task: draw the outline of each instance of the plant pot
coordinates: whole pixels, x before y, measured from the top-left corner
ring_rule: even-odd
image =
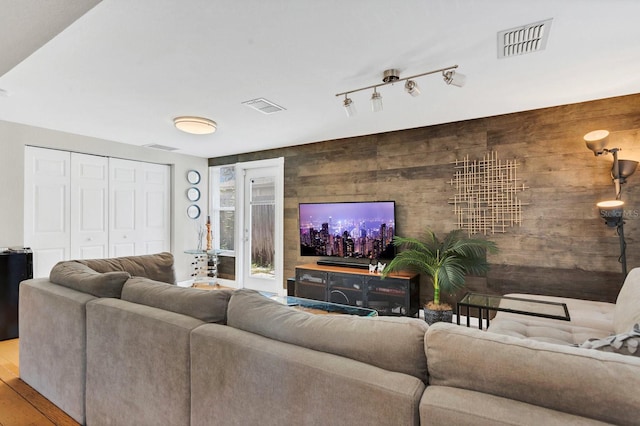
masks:
[[[437,322],[445,322],[452,323],[453,309],[447,305],[443,306],[439,306],[439,309],[432,309],[428,307],[430,305],[424,305],[424,314],[425,320],[427,324],[431,325]]]

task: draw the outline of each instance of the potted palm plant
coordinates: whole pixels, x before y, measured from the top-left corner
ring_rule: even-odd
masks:
[[[393,242],[396,247],[403,249],[386,267],[383,271],[382,277],[393,271],[411,271],[421,273],[431,278],[434,291],[434,299],[424,305],[425,319],[429,324],[440,321],[452,322],[452,308],[449,304],[441,303],[440,298],[441,290],[449,293],[465,287],[465,274],[480,274],[488,271],[488,264],[486,260],[486,251],[496,252],[497,248],[494,242],[481,239],[468,238],[461,229],[449,232],[441,241],[432,230],[427,229],[421,239],[405,237],[395,237]]]

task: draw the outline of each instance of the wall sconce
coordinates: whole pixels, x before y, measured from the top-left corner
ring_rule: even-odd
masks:
[[[605,220],[606,225],[610,227],[615,227],[619,238],[620,248],[620,253],[619,261],[622,265],[622,272],[626,278],[627,273],[626,252],[626,244],[624,236],[624,202],[620,199],[622,186],[626,181],[626,179],[634,173],[638,165],[638,161],[628,160],[618,160],[618,153],[621,148],[606,148],[608,142],[609,132],[606,130],[596,130],[585,134],[584,139],[587,147],[597,156],[609,153],[613,154],[613,162],[611,174],[615,189],[616,196],[615,200],[604,201],[597,203],[601,218]]]
[[[618,160],[618,152],[622,150],[619,148],[606,149],[608,141],[609,131],[605,130],[596,130],[585,134],[584,139],[587,147],[597,156],[609,153],[613,154],[613,163],[611,172],[612,178],[614,182],[616,195],[616,199],[619,199],[621,194],[621,184],[625,183],[627,178],[633,174],[637,168],[638,162],[631,160]]]
[[[466,80],[466,76],[455,71],[458,65],[448,67],[434,70],[404,78],[400,78],[400,71],[396,69],[388,69],[383,72],[383,78],[381,83],[368,86],[339,93],[335,96],[346,96],[343,103],[347,116],[351,118],[355,113],[352,100],[348,96],[349,94],[365,90],[374,89],[371,97],[372,109],[375,113],[383,109],[381,94],[377,91],[377,88],[398,82],[405,81],[404,87],[406,92],[413,97],[419,96],[421,92],[417,84],[414,80],[415,78],[438,73],[442,73],[445,83],[449,85],[460,87],[464,86]]]

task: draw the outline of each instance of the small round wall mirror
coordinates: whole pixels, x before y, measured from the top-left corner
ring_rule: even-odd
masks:
[[[198,201],[200,198],[200,192],[197,188],[193,187],[192,187],[188,189],[186,194],[189,201]]]
[[[198,184],[200,181],[201,177],[199,172],[195,170],[189,170],[187,174],[187,179],[189,183],[194,184]]]
[[[193,219],[197,219],[200,215],[200,209],[197,205],[193,204],[194,205],[190,205],[187,209],[187,214],[189,218]]]

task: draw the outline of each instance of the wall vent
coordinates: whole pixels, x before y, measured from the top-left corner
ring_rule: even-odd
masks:
[[[167,151],[175,151],[179,149],[177,148],[163,145],[155,144],[150,144],[146,145],[142,145],[145,147],[162,150]]]
[[[263,98],[260,98],[251,100],[247,101],[241,103],[264,114],[270,114],[285,110],[286,109],[274,103]]]
[[[498,32],[498,58],[505,58],[545,50],[550,30],[552,19],[542,21],[511,29]]]

